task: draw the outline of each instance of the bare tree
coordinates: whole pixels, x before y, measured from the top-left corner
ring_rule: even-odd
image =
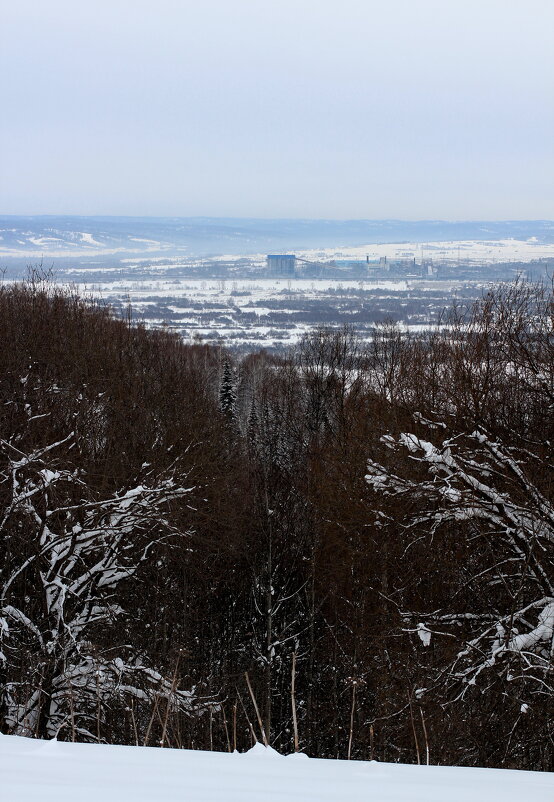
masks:
[[[91,492],[80,469],[63,466],[64,460],[55,455],[71,446],[73,433],[62,440],[26,454],[8,441],[0,442],[1,473],[4,501],[1,529],[8,556],[3,568],[0,589],[0,659],[3,665],[2,715],[9,732],[53,737],[68,726],[82,738],[97,738],[92,725],[105,707],[117,700],[150,700],[163,695],[174,708],[192,712],[197,707],[193,692],[179,690],[124,642],[110,639],[106,648],[106,629],[116,633],[115,623],[125,615],[118,598],[119,587],[132,580],[158,544],[190,537],[191,533],[179,531],[171,522],[170,505],[188,497],[192,489],[169,472],[164,475],[147,474],[136,484],[105,498]]]
[[[405,620],[419,619],[420,623],[414,630],[424,645],[428,646],[433,633],[453,637],[460,644],[450,661],[443,666],[441,681],[456,699],[463,699],[471,687],[478,685],[484,690],[491,686],[493,677],[506,683],[504,693],[529,704],[534,698],[554,694],[554,507],[533,478],[536,467],[534,455],[507,446],[483,431],[476,431],[433,442],[411,433],[383,437],[385,446],[407,457],[398,472],[370,460],[366,480],[377,493],[397,497],[409,497],[416,508],[400,522],[405,538],[410,532],[426,538],[430,544],[439,530],[449,528],[453,537],[471,542],[473,569],[464,582],[471,590],[471,607],[457,608],[456,597],[446,598],[442,609],[405,610]],[[427,422],[433,436],[441,432],[441,425]]]

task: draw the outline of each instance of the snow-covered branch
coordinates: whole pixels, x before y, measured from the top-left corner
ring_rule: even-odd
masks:
[[[458,541],[477,534],[488,545],[483,551],[487,560],[468,580],[474,590],[475,608],[470,610],[409,611],[404,619],[416,621],[414,629],[424,644],[429,645],[434,632],[439,636],[445,633],[435,628],[452,627],[461,639],[461,646],[444,673],[448,683],[462,682],[460,696],[477,683],[481,674],[493,671],[504,680],[512,680],[517,672],[516,663],[535,692],[543,692],[545,687],[551,688],[554,651],[554,572],[553,567],[554,507],[527,470],[528,455],[515,452],[480,429],[434,443],[409,432],[382,438],[383,444],[397,455],[394,472],[375,461],[369,462],[366,480],[377,494],[406,499],[408,511],[402,521],[406,531],[426,531],[429,537],[447,526]]]
[[[12,732],[54,735],[70,713],[81,734],[88,728],[88,719],[111,700],[128,696],[149,700],[161,695],[176,709],[191,712],[202,709],[192,692],[179,691],[158,671],[144,663],[123,646],[121,656],[107,658],[96,643],[97,633],[125,615],[117,601],[120,584],[131,579],[157,542],[174,543],[192,534],[171,522],[170,506],[191,494],[192,489],[168,473],[102,498],[89,489],[81,474],[60,464],[55,452],[71,440],[73,435],[27,455],[4,441],[0,445],[4,482],[2,534],[11,548],[0,580],[0,661],[5,677],[1,702],[5,726]],[[25,594],[26,587],[34,587],[32,596]]]

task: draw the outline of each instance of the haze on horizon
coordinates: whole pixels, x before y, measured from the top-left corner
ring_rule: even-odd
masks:
[[[554,103],[553,4],[548,0],[357,0],[157,0],[21,1],[3,7],[0,37],[0,65],[3,77],[0,133],[0,214],[40,214],[413,219],[554,219]]]

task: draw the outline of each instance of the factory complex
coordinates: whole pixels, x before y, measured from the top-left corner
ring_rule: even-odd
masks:
[[[375,259],[366,258],[362,259],[336,259],[328,261],[317,261],[304,259],[293,254],[269,254],[266,259],[268,274],[273,277],[280,277],[297,278],[308,277],[367,278],[389,276],[398,276],[414,278],[433,277],[437,275],[437,269],[431,258],[422,259],[418,262],[415,257],[409,256],[402,258],[391,259],[385,256]]]

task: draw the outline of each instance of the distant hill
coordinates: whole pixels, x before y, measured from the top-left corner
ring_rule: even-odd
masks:
[[[533,238],[542,243],[554,243],[554,221],[469,221],[335,220],[224,218],[184,218],[49,216],[0,216],[0,258],[70,257],[91,258],[114,256],[204,256],[223,253],[246,254],[294,249],[361,245],[373,243],[416,242],[459,240],[494,240],[511,238],[522,240]]]

